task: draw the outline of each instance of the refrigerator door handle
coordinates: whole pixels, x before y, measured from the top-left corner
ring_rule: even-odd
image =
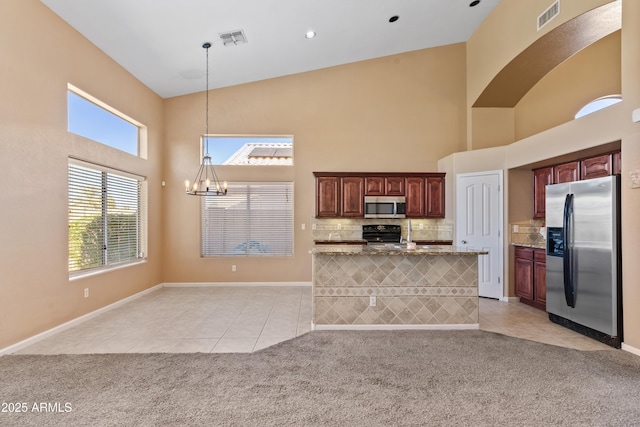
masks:
[[[566,302],[569,307],[575,308],[575,289],[573,281],[573,236],[571,230],[572,230],[573,208],[573,194],[567,194],[565,200],[563,218],[563,266],[564,288],[565,298]]]

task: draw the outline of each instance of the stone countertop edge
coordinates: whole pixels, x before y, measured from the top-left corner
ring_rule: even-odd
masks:
[[[310,254],[326,255],[399,255],[403,256],[426,255],[485,255],[489,253],[485,251],[469,250],[465,248],[450,246],[436,246],[422,247],[418,246],[416,249],[398,248],[375,248],[365,245],[352,245],[348,246],[332,245],[325,245],[312,248],[314,249],[310,250]]]
[[[518,246],[537,249],[542,249],[546,250],[546,244],[540,245],[528,244],[520,243],[516,243],[512,242],[511,245],[514,246]]]
[[[368,244],[367,240],[356,239],[350,240],[325,240],[317,239],[313,241],[316,244]],[[434,240],[425,239],[421,240],[414,241],[419,242],[423,241],[428,242],[435,242],[429,244],[436,245],[440,243],[443,245],[451,245],[453,240]]]

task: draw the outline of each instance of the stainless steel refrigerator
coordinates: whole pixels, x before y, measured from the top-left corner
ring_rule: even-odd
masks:
[[[550,320],[615,347],[620,347],[622,339],[621,286],[619,214],[619,176],[610,176],[592,179],[546,186],[546,218],[547,236],[546,259],[546,302]]]

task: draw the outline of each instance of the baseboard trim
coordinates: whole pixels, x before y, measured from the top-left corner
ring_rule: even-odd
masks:
[[[313,282],[167,282],[160,285],[164,287],[242,287],[240,286],[249,287],[311,287]]]
[[[76,318],[19,342],[2,349],[0,349],[0,355],[10,354],[20,350],[39,341],[49,337],[62,331],[68,329],[94,317],[133,300],[162,288],[161,284],[142,291],[118,301]]]
[[[329,325],[321,324],[323,325],[312,324],[312,330],[322,331],[323,330],[402,330],[479,330],[479,324],[455,324],[433,325],[414,324],[398,325],[390,325],[386,324],[380,325]]]
[[[633,347],[623,342],[621,345],[621,349],[625,351],[629,352],[637,356],[640,356],[640,349]]]

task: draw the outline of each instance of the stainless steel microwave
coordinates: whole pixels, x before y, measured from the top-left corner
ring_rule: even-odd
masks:
[[[404,196],[365,196],[364,201],[364,218],[406,218],[406,200]]]

